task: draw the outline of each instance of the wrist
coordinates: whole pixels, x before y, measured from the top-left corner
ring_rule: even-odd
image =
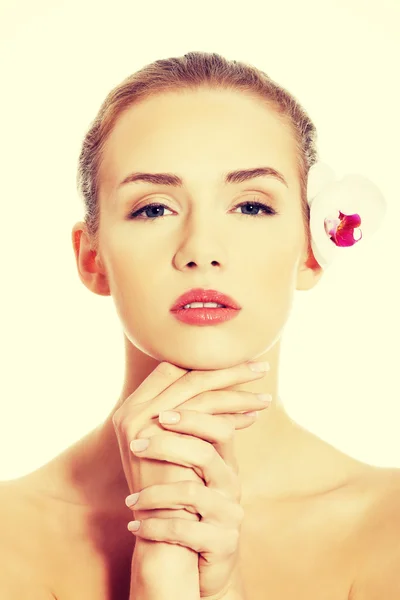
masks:
[[[150,572],[154,575],[155,569],[159,569],[162,573],[169,570],[177,570],[178,568],[183,575],[188,574],[196,573],[198,578],[198,553],[189,548],[164,542],[149,540],[137,537],[132,558],[140,568],[142,572]]]
[[[200,600],[198,566],[198,554],[192,550],[178,545],[172,545],[167,543],[150,541],[138,538],[136,542],[131,564],[131,596],[137,600]]]
[[[224,587],[221,591],[216,594],[209,596],[200,596],[201,600],[235,600],[239,598],[234,590],[234,583],[231,579]]]

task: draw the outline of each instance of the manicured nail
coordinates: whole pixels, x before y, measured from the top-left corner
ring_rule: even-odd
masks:
[[[137,439],[132,441],[131,440],[130,446],[131,450],[135,452],[136,450],[136,452],[144,450],[148,447],[149,443],[149,439]]]
[[[128,507],[135,505],[139,497],[139,493],[134,493],[126,497],[125,502]]]
[[[270,366],[268,362],[252,362],[247,364],[252,371],[257,372],[268,371],[270,370]]]
[[[162,423],[172,424],[176,423],[180,421],[181,416],[179,412],[171,411],[164,411],[159,414],[159,422]]]
[[[140,521],[132,521],[128,523],[127,527],[129,531],[136,531],[139,529],[140,525]]]

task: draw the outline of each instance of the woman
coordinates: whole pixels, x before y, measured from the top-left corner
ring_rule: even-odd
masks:
[[[256,68],[212,54],[193,52],[183,57],[157,61],[129,77],[109,93],[85,138],[79,160],[79,186],[86,206],[85,221],[74,224],[72,238],[80,279],[92,293],[112,296],[125,333],[126,370],[121,395],[106,420],[76,444],[34,472],[13,482],[3,482],[1,498],[4,518],[1,591],[4,598],[112,600],[181,598],[297,600],[397,598],[399,470],[376,468],[349,457],[294,422],[285,411],[277,390],[281,335],[289,316],[295,290],[310,290],[324,273],[311,248],[307,186],[308,172],[317,160],[315,125],[293,97]],[[175,424],[159,423],[159,413],[176,408],[182,419]],[[233,306],[229,309],[177,307],[199,301]],[[249,362],[268,362],[268,371],[251,372]],[[132,450],[130,441],[149,439],[148,449]],[[141,524],[136,532],[126,526],[136,518]],[[272,395],[270,404],[257,397],[258,392]],[[128,505],[133,493],[139,492],[138,503]],[[225,295],[202,294],[213,289]],[[194,288],[193,296],[180,297]]]

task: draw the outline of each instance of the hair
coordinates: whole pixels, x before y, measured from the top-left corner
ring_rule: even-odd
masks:
[[[307,200],[307,178],[310,167],[318,160],[316,144],[317,134],[315,126],[306,112],[292,94],[273,81],[267,74],[248,63],[227,59],[218,54],[195,51],[183,56],[157,60],[129,76],[108,93],[84,138],[78,161],[77,186],[79,195],[83,198],[85,209],[84,221],[92,247],[97,250],[100,216],[98,193],[99,189],[99,174],[104,154],[105,145],[119,117],[132,106],[148,98],[170,91],[205,89],[238,91],[260,100],[269,107],[276,111],[282,122],[293,134],[297,152],[297,162],[300,185],[303,222],[310,249],[309,208]]]

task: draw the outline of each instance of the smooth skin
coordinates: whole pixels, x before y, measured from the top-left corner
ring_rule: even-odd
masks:
[[[243,410],[244,405],[265,409],[266,403],[247,392],[221,391],[230,384],[259,379],[264,374],[251,371],[247,363],[230,369],[204,372],[194,371],[189,372],[167,363],[161,363],[137,391],[129,397],[113,417],[124,469],[131,491],[140,491],[139,500],[134,510],[170,509],[164,514],[159,512],[145,515],[136,534],[140,539],[166,542],[163,553],[157,552],[156,559],[151,545],[136,546],[132,572],[136,573],[142,568],[135,563],[147,560],[153,573],[157,571],[158,598],[198,598],[198,586],[201,598],[220,597],[221,592],[234,581],[233,571],[237,561],[237,550],[244,510],[240,503],[241,490],[234,453],[233,438],[234,430],[249,426],[255,418],[238,414],[226,415],[236,401],[236,410]],[[169,432],[160,433],[160,424],[150,422],[162,412],[178,407],[183,420],[170,428],[187,435]],[[164,465],[160,469],[152,462],[141,458],[165,461],[186,467],[181,470],[181,483],[171,483],[180,475]],[[178,553],[169,544],[177,544],[189,548],[200,555]],[[145,449],[133,450],[131,440],[140,441],[149,440],[149,446]],[[192,584],[183,578],[186,572],[185,557],[194,575]],[[131,596],[134,598],[141,580],[137,577],[131,581]],[[137,461],[132,460],[131,451],[138,457]],[[145,552],[150,552],[150,558],[146,559]]]
[[[183,93],[165,93],[130,108],[119,119],[106,144],[100,175],[99,199],[101,211],[99,248],[94,250],[82,220],[73,226],[72,239],[78,273],[83,284],[96,295],[111,296],[124,332],[125,372],[120,395],[103,423],[45,465],[17,481],[3,484],[1,498],[4,520],[4,555],[21,583],[20,561],[32,566],[32,577],[26,579],[31,594],[33,580],[53,591],[58,600],[76,600],[78,587],[85,600],[127,597],[133,540],[140,539],[126,529],[131,516],[124,499],[137,487],[128,481],[113,421],[115,414],[161,362],[179,369],[210,372],[238,367],[249,360],[267,360],[272,369],[261,379],[227,385],[226,391],[271,393],[273,402],[251,426],[234,432],[234,454],[240,481],[245,518],[241,528],[241,573],[247,593],[255,600],[266,597],[302,600],[317,597],[321,588],[332,593],[330,600],[345,598],[355,578],[366,579],[359,567],[370,564],[381,566],[388,538],[380,539],[380,552],[370,562],[361,560],[376,545],[376,534],[368,524],[396,514],[398,504],[398,470],[379,470],[349,457],[294,422],[285,411],[278,391],[281,337],[290,313],[295,291],[312,289],[322,276],[322,269],[311,265],[301,213],[300,194],[294,137],[273,109],[243,93],[218,90],[193,90]],[[179,295],[192,287],[216,288],[234,297],[243,308],[235,319],[219,325],[199,327],[179,323],[168,310]],[[119,183],[132,171],[177,173],[185,182],[181,188],[132,183],[119,188]],[[287,186],[273,177],[226,185],[221,180],[225,171],[270,165],[284,176]],[[165,205],[164,216],[150,221],[131,219],[129,215],[151,201]],[[236,205],[256,199],[276,209],[279,215],[259,215]],[[182,465],[163,462],[160,467],[184,469]],[[88,407],[97,401],[87,396],[81,400]],[[40,538],[40,549],[33,541]]]

